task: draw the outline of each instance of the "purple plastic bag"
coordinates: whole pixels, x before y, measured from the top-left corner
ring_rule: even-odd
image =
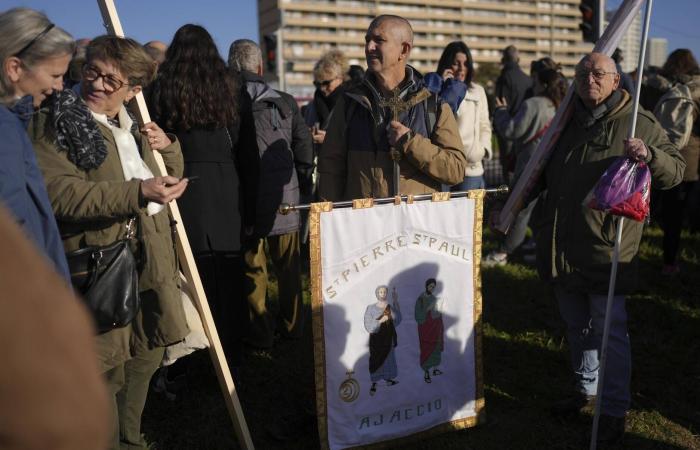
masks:
[[[608,168],[600,179],[596,184],[587,198],[586,204],[593,208],[607,211],[620,204],[629,198],[635,193],[642,192],[646,186],[650,183],[650,174],[646,164],[638,162],[626,157],[620,157]]]

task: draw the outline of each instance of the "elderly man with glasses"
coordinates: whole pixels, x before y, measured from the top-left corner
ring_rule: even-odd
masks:
[[[575,84],[576,97],[573,116],[563,132],[541,177],[542,188],[546,190],[533,217],[537,245],[538,269],[541,277],[552,284],[562,317],[565,321],[576,390],[572,396],[556,404],[552,411],[563,417],[572,417],[594,404],[598,379],[599,353],[601,344],[611,263],[618,218],[608,213],[588,208],[583,202],[586,196],[614,160],[622,155],[645,162],[650,169],[655,187],[669,189],[681,181],[685,163],[651,113],[641,109],[638,114],[635,137],[627,140],[634,101],[628,92],[618,88],[620,77],[612,59],[600,53],[592,53],[585,56],[576,67]],[[624,433],[625,415],[630,405],[631,356],[624,296],[633,291],[636,279],[637,253],[643,230],[643,223],[627,220],[623,226],[617,287],[613,301],[607,363],[601,409],[599,447],[619,441]]]

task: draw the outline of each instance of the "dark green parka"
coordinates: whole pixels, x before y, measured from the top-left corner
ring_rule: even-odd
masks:
[[[588,129],[584,129],[573,117],[563,132],[544,170],[542,178],[546,191],[539,201],[532,221],[537,243],[537,262],[540,276],[566,289],[595,294],[607,294],[616,229],[619,218],[605,212],[591,209],[584,204],[584,199],[609,166],[624,153],[624,142],[629,132],[632,101],[630,95],[623,91],[622,101]],[[643,141],[651,153],[651,159],[648,164],[652,177],[652,184],[655,188],[668,189],[680,183],[683,177],[685,163],[678,150],[669,141],[664,131],[650,112],[640,109],[636,126],[635,136]],[[626,294],[635,288],[637,275],[637,256],[644,223],[625,219],[622,236],[616,294]]]
[[[146,261],[139,280],[142,305],[140,313],[130,325],[101,334],[97,336],[98,355],[102,370],[106,371],[124,362],[140,349],[164,346],[183,340],[188,331],[180,297],[178,270],[167,207],[153,216],[148,216],[139,201],[140,179],[125,181],[115,141],[110,130],[101,123],[97,124],[105,140],[107,155],[103,163],[95,169],[85,171],[79,168],[68,159],[67,153],[58,147],[49,114],[42,112],[35,117],[28,128],[63,240],[66,252],[89,246],[104,246],[124,237],[126,224],[130,216],[138,215]],[[161,152],[169,175],[181,177],[184,165],[179,143],[175,141]],[[151,149],[146,139],[137,133],[134,137],[143,159],[155,176],[160,174]]]

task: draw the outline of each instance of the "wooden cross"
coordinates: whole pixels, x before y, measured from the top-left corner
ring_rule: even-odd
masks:
[[[399,97],[400,93],[400,87],[398,86],[392,90],[391,98],[385,99],[380,99],[377,104],[382,108],[390,108],[392,115],[392,121],[399,121],[400,113],[406,111],[427,98],[430,94],[427,90],[423,89],[407,100],[403,100]],[[399,162],[401,158],[401,153],[392,146],[390,148],[390,154],[393,161],[393,195],[400,195],[399,183],[400,181],[400,167]]]
[[[176,243],[180,264],[186,280],[192,285],[193,300],[196,305],[202,321],[206,335],[210,343],[210,355],[229,414],[232,420],[239,444],[245,450],[250,450],[254,449],[252,441],[237,394],[236,390],[211,313],[181,217],[176,201],[171,201],[168,205],[171,214],[176,224]],[[113,0],[97,0],[108,33],[115,36],[124,37],[124,33]],[[142,125],[151,120],[143,95],[139,93],[136,97],[139,119]],[[160,152],[154,151],[154,156],[161,174],[168,174]]]

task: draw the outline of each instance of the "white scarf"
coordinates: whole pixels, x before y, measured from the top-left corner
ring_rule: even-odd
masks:
[[[106,114],[100,114],[90,111],[96,120],[109,128],[113,135],[117,148],[125,180],[139,179],[144,180],[153,178],[153,174],[141,157],[134,137],[131,133],[131,127],[133,122],[126,110],[123,105],[118,113],[119,127],[114,126],[108,120]],[[149,201],[147,207],[147,215],[152,216],[163,210],[164,205]]]

